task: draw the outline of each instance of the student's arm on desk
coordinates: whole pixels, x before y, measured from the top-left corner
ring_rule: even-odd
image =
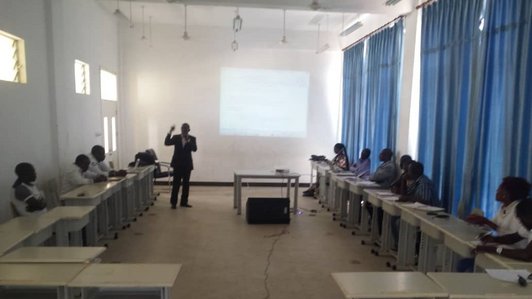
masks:
[[[529,242],[526,248],[522,249],[518,249],[504,248],[499,249],[499,253],[497,251],[498,246],[479,245],[475,248],[475,252],[485,252],[495,254],[499,254],[503,256],[514,259],[521,260],[528,262],[532,262],[532,242]]]
[[[490,227],[491,229],[496,230],[498,229],[498,225],[493,222],[490,220],[482,216],[478,215],[472,215],[474,214],[467,216],[465,220],[466,222],[478,225],[486,225]]]

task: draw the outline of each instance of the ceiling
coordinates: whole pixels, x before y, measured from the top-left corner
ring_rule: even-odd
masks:
[[[320,23],[320,30],[338,33],[344,28],[357,21],[363,21],[373,15],[388,15],[393,17],[410,12],[415,6],[417,0],[403,0],[393,6],[385,5],[386,0],[322,0],[314,1],[318,4],[311,7],[313,0],[185,0],[98,0],[104,8],[113,12],[118,8],[122,15],[129,19],[132,11],[133,23],[142,23],[142,7],[144,7],[144,23],[152,16],[152,23],[176,25],[184,25],[184,4],[187,4],[187,22],[189,27],[199,26],[228,28],[232,27],[232,20],[235,16],[237,8],[243,20],[243,28],[255,28],[278,29],[283,27],[283,10],[286,9],[286,30],[315,31]]]

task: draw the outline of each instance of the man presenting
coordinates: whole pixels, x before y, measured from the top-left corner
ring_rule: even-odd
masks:
[[[174,145],[174,152],[171,163],[174,171],[171,198],[171,208],[176,209],[178,193],[182,181],[183,188],[181,198],[180,206],[189,208],[193,206],[188,204],[189,186],[189,181],[192,169],[193,169],[192,151],[197,151],[196,138],[188,134],[190,130],[190,126],[186,123],[183,123],[181,127],[181,134],[172,136],[172,132],[175,130],[175,126],[171,127],[169,132],[166,136],[165,141],[166,146]]]

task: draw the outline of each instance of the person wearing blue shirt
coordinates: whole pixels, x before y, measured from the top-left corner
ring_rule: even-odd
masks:
[[[349,170],[354,173],[357,177],[364,179],[368,179],[370,172],[370,167],[371,161],[369,158],[371,151],[369,148],[366,148],[362,150],[360,157],[357,162],[352,165]]]

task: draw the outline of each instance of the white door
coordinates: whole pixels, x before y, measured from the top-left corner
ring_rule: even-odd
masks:
[[[106,153],[106,160],[114,169],[119,169],[118,160],[119,162],[118,155],[118,125],[117,102],[113,101],[103,100],[102,103],[103,128],[104,136],[104,146]]]

